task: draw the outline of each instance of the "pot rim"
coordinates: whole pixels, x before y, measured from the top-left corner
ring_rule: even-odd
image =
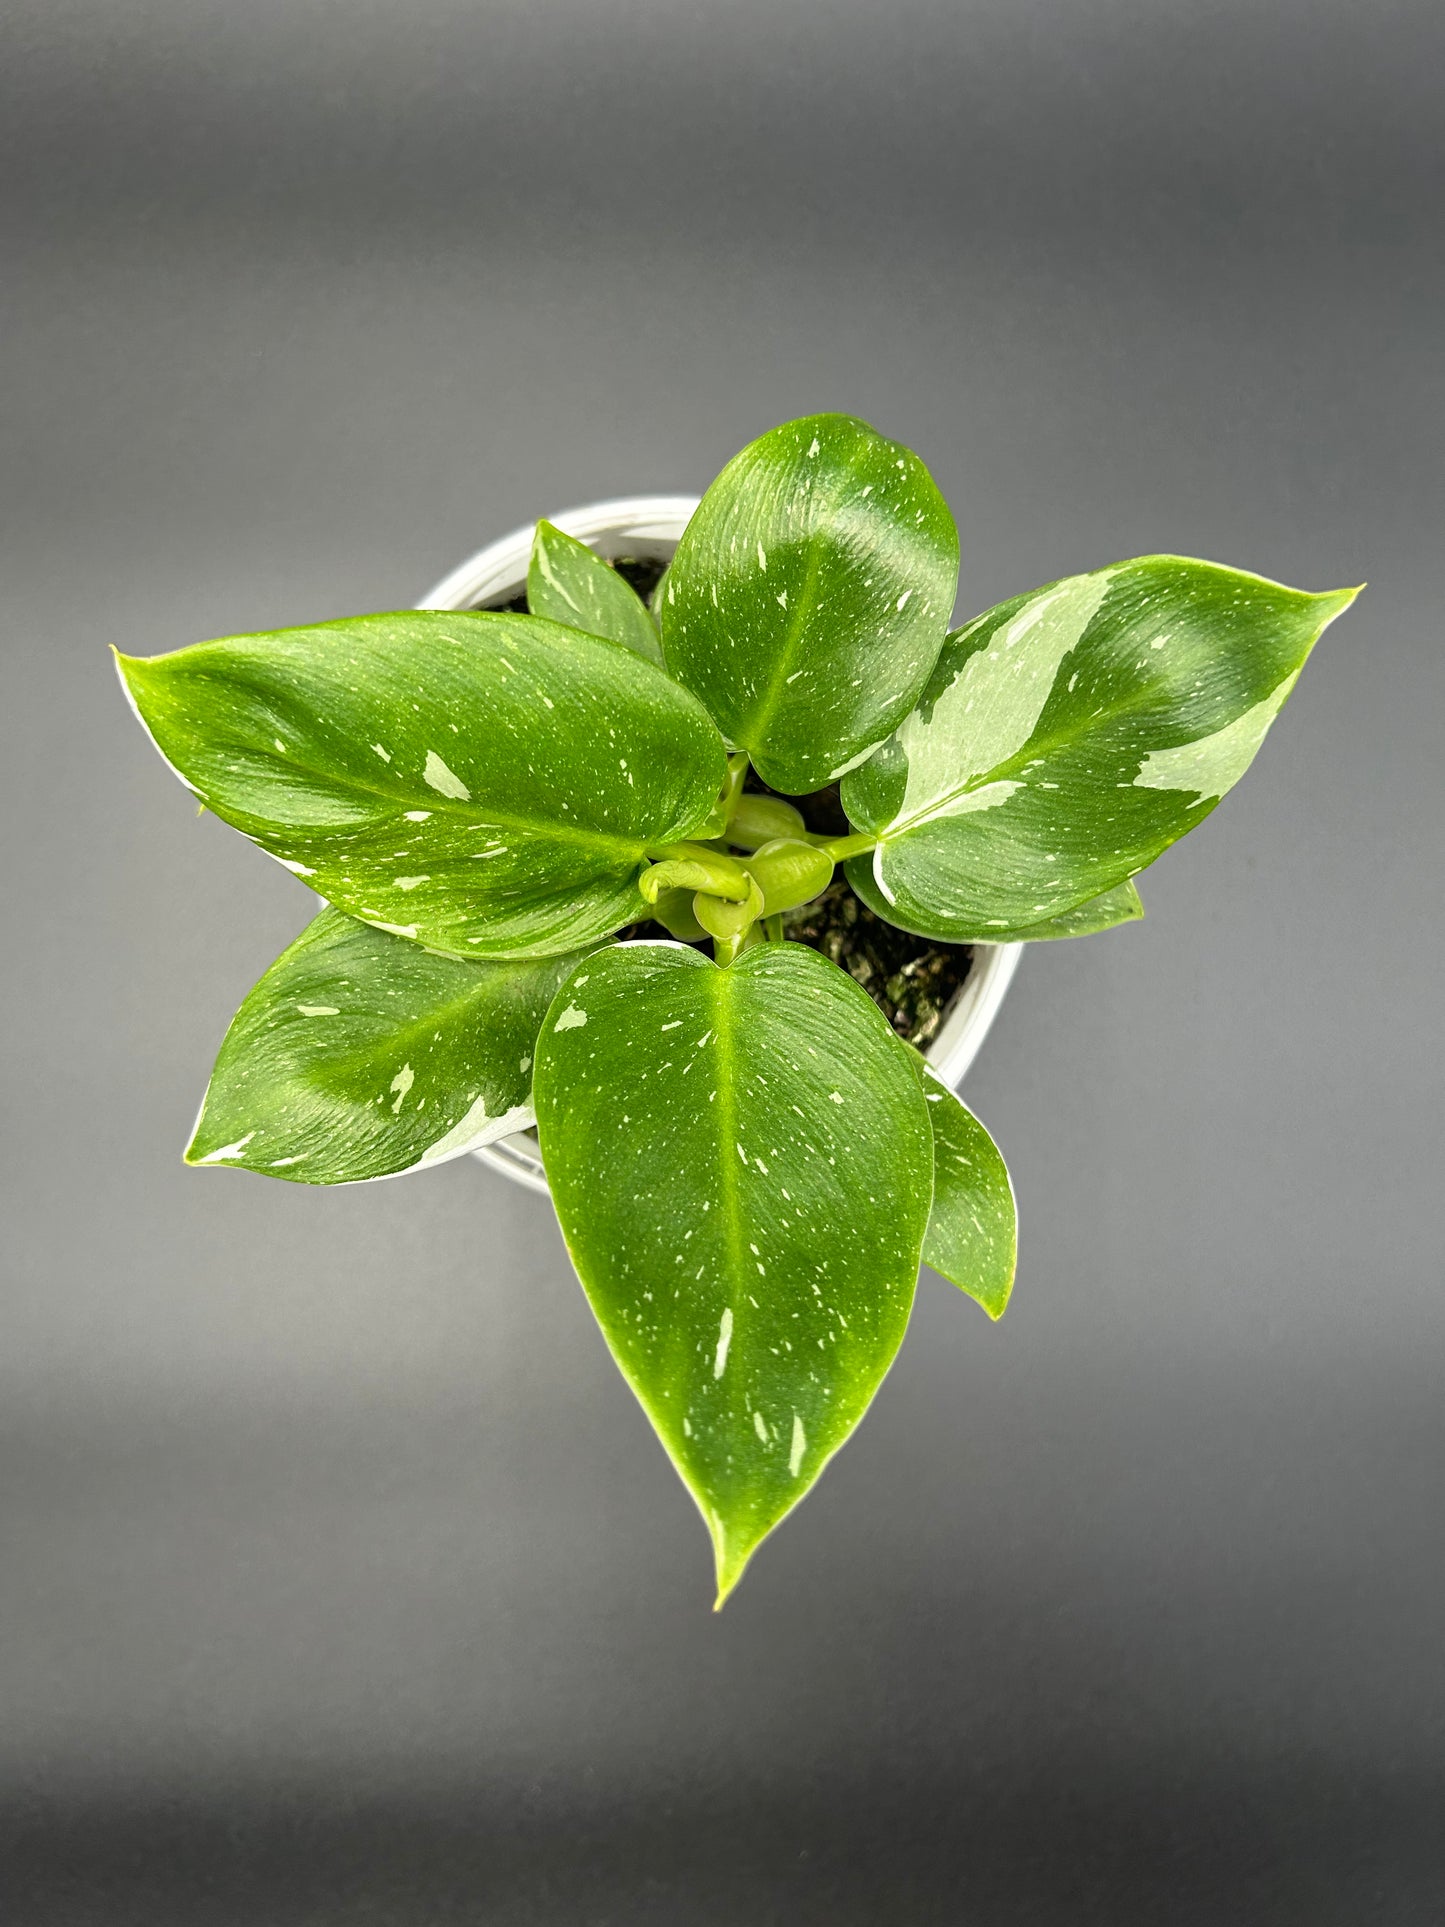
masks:
[[[696,495],[660,495],[611,499],[549,514],[546,519],[608,559],[626,555],[669,559],[700,500]],[[925,1057],[936,1073],[955,1090],[981,1048],[1019,964],[1024,945],[975,943],[971,968]],[[524,588],[536,524],[534,519],[482,548],[442,578],[416,606],[423,609],[462,610],[510,599]],[[550,1195],[534,1144],[523,1133],[477,1148],[471,1155],[529,1189]]]

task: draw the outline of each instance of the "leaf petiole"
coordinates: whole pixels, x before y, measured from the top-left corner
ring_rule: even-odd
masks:
[[[743,794],[743,786],[750,763],[747,752],[736,752],[729,755],[727,761],[727,776],[720,799],[724,828],[730,824]]]
[[[827,840],[820,845],[823,850],[836,865],[854,856],[866,854],[876,848],[879,838],[862,832]]]

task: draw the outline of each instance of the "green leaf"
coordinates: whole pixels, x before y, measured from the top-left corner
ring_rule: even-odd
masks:
[[[1005,931],[980,926],[966,931],[960,929],[952,941],[1012,942],[1037,942],[1095,934],[1145,916],[1144,908],[1133,880],[1127,880],[1107,892],[1053,918]],[[845,873],[852,888],[878,916],[900,928],[914,929],[881,893],[874,875],[872,856],[857,856],[845,862]],[[933,935],[929,930],[914,930],[913,934]]]
[[[1048,941],[1095,934],[1145,917],[1144,905],[1131,878],[1106,892],[1054,917],[1011,933],[1010,941],[1029,942]]]
[[[761,943],[725,969],[680,944],[628,943],[599,950],[559,990],[537,1046],[536,1101],[543,1158],[567,1244],[610,1347],[701,1511],[714,1541],[720,1604],[759,1542],[803,1496],[861,1418],[903,1337],[911,1305],[933,1181],[928,1109],[908,1054],[865,993],[825,958],[796,943]]]
[[[1215,564],[1152,556],[1074,577],[1002,604],[950,637],[918,708],[864,766],[846,777],[841,794],[851,822],[879,837],[871,872],[891,920],[935,938],[1011,934],[1068,912],[1124,882],[1205,818],[1248,766],[1322,630],[1354,599],[1354,589],[1314,596]]]
[[[543,519],[537,524],[527,577],[527,596],[530,613],[618,643],[661,668],[663,660],[657,626],[646,606],[623,577],[585,545]]]
[[[338,1184],[378,1178],[441,1162],[533,1124],[530,1072],[540,1025],[557,986],[579,965],[577,956],[506,962],[480,962],[440,956],[326,908],[264,974],[242,1004],[223,1042],[186,1159],[193,1165],[231,1165],[307,1184]]]
[[[1012,1288],[1016,1268],[1017,1236],[1015,1199],[1005,1162],[989,1133],[931,1068],[924,1067],[923,1084],[934,1140],[934,1195],[922,1252],[925,1264],[975,1299],[994,1321],[1003,1316]]]
[[[743,449],[709,488],[679,543],[661,603],[663,650],[672,673],[702,699],[731,743],[746,750],[769,786],[795,795],[822,788],[887,735],[914,706],[941,648],[957,589],[958,536],[947,507],[919,458],[849,416],[820,415],[785,424]]]
[[[725,775],[724,745],[697,701],[653,666],[611,644],[532,616],[407,611],[212,642],[149,660],[118,658],[125,687],[163,756],[210,809],[249,836],[338,907],[378,927],[450,954],[496,958],[571,952],[645,913],[636,882],[647,847],[684,838],[707,821]]]

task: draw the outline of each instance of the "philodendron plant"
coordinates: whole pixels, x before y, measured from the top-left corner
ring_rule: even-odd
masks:
[[[327,905],[249,993],[224,1039],[186,1159],[308,1183],[343,1184],[419,1170],[535,1123],[560,1227],[607,1342],[704,1517],[715,1547],[719,1602],[860,1421],[904,1336],[921,1259],[999,1317],[1013,1284],[1016,1216],[1007,1172],[991,1137],[844,970],[789,936],[789,915],[824,892],[837,867],[881,919],[944,944],[1084,935],[1142,915],[1133,878],[1213,809],[1247,768],[1321,632],[1356,593],[1307,594],[1237,570],[1168,555],[1125,561],[1018,596],[952,629],[960,549],[952,516],[920,459],[854,418],[822,414],[773,429],[728,463],[692,517],[650,610],[611,566],[547,523],[538,524],[525,614],[401,612],[248,635],[118,664],[132,703],[166,761],[203,803],[308,883]],[[839,780],[850,834],[815,834],[792,802]],[[618,936],[648,921],[672,938]]]

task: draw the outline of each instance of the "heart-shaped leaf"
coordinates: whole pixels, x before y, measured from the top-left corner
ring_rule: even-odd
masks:
[[[194,1165],[230,1165],[309,1184],[337,1184],[377,1178],[439,1163],[532,1124],[531,1069],[539,1027],[558,985],[578,966],[576,956],[485,963],[438,955],[326,908],[264,974],[243,1002],[223,1042],[186,1158]]]
[[[931,1197],[933,1156],[927,1105],[907,1052],[863,990],[819,954],[792,942],[758,945],[725,970],[682,944],[628,943],[599,950],[559,990],[538,1043],[535,1099],[543,1158],[567,1244],[612,1351],[702,1512],[714,1542],[720,1601],[736,1583],[756,1545],[804,1495],[862,1416],[905,1333]]]
[[[527,578],[527,600],[530,613],[621,644],[661,668],[663,660],[657,625],[649,611],[628,582],[584,544],[542,519],[537,525]]]
[[[879,837],[871,873],[890,917],[923,934],[947,939],[1020,934],[1120,885],[1199,823],[1246,770],[1320,633],[1353,599],[1354,589],[1314,596],[1210,563],[1153,556],[1068,579],[999,606],[950,637],[918,708],[866,764],[844,779],[842,797],[851,822]]]
[[[407,611],[208,643],[149,660],[118,659],[127,691],[164,757],[210,809],[248,835],[337,906],[380,928],[454,955],[499,958],[572,952],[644,913],[636,882],[646,848],[684,838],[705,824],[726,775],[723,743],[698,702],[660,670],[607,642],[532,616]]]
[[[891,731],[912,708],[937,658],[957,592],[958,535],[947,507],[919,458],[850,417],[829,414],[784,424],[742,450],[709,488],[679,544],[660,602],[664,653],[671,672],[702,699],[730,741],[747,752],[770,787],[797,795],[825,786]]]
[[[924,1263],[979,1302],[995,1321],[1003,1315],[1014,1282],[1017,1248],[1016,1207],[1005,1161],[985,1128],[931,1069],[924,1067],[923,1083],[934,1139],[934,1195],[922,1252]]]

